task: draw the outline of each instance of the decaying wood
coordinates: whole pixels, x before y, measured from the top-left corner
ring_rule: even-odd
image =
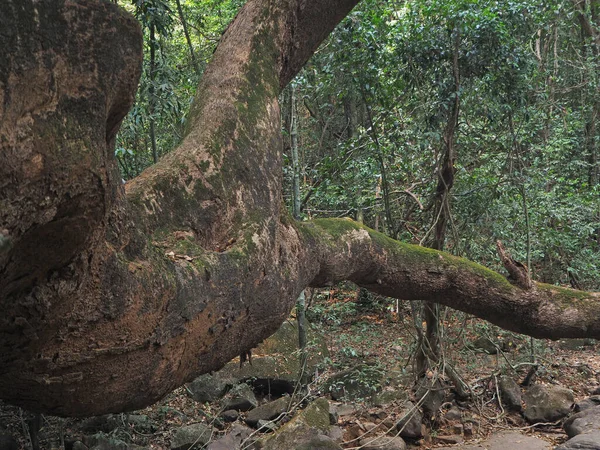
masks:
[[[532,283],[528,269],[526,265],[518,261],[514,260],[506,250],[499,239],[496,243],[499,256],[503,265],[508,272],[510,276],[509,280],[523,289],[532,289]]]

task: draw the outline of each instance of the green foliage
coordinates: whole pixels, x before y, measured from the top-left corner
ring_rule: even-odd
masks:
[[[176,147],[184,137],[185,121],[201,74],[211,57],[222,33],[244,2],[240,0],[180,0],[184,18],[189,28],[195,58],[199,63],[199,74],[194,66],[184,34],[181,20],[174,0],[130,0],[124,7],[132,10],[143,26],[145,49],[143,72],[134,107],[124,121],[117,139],[116,154],[124,178],[129,179],[136,176],[153,162],[150,138],[150,121],[155,122],[158,156],[162,156]],[[150,74],[150,52],[153,45],[156,53],[156,65],[152,78]],[[149,28],[155,26],[155,39],[151,42]],[[150,97],[154,101],[151,108]]]
[[[342,302],[331,302],[333,303],[318,302],[306,311],[307,321],[315,323],[322,323],[328,325],[338,326],[345,322],[356,315],[357,307],[356,303],[352,301],[344,301]]]
[[[300,139],[306,218],[351,216],[363,219],[367,225],[408,241],[423,243],[431,231],[434,209],[432,204],[438,180],[436,171],[446,143],[446,131],[457,96],[461,102],[455,136],[456,167],[447,242],[448,250],[501,271],[494,242],[502,239],[516,259],[530,263],[535,280],[592,289],[600,287],[597,259],[600,251],[599,131],[600,103],[597,89],[600,61],[593,39],[583,40],[578,13],[570,3],[513,1],[500,3],[489,0],[465,1],[420,0],[401,5],[365,0],[337,29],[296,80],[299,99]],[[456,84],[455,62],[458,68],[459,89]]]
[[[170,36],[173,23],[172,11],[167,1],[161,0],[130,0],[134,7],[134,13],[145,29],[153,26],[156,30],[158,34],[166,37]]]
[[[345,346],[347,347],[342,347],[339,351],[340,356],[344,358],[357,358],[359,355],[358,351],[354,348],[350,346]]]

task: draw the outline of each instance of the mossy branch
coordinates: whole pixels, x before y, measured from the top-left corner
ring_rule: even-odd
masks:
[[[316,261],[315,276],[309,283],[313,286],[324,286],[343,280],[349,280],[376,293],[404,300],[421,300],[439,303],[477,316],[506,329],[539,338],[580,337],[600,338],[600,294],[532,282],[530,290],[512,284],[503,276],[483,266],[447,253],[396,241],[349,219],[324,219],[297,225],[307,245],[314,249],[310,259]]]

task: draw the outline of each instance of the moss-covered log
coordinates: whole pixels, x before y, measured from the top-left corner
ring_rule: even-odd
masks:
[[[539,283],[524,289],[518,283],[512,284],[504,276],[471,261],[442,252],[396,241],[351,220],[339,219],[325,219],[302,224],[298,227],[308,243],[306,247],[316,249],[313,260],[318,262],[318,272],[311,284],[317,287],[343,280],[350,280],[363,287],[380,294],[405,300],[424,300],[439,303],[478,316],[506,329],[539,338],[584,337],[600,337],[600,293],[591,293]]]
[[[289,313],[299,292],[307,285],[321,285],[345,279],[397,298],[434,300],[478,315],[502,326],[537,336],[600,336],[596,318],[597,295],[538,285],[524,292],[488,269],[451,256],[398,243],[348,221],[318,221],[307,225],[292,222],[281,204],[281,147],[278,95],[324,38],[359,0],[250,0],[228,28],[199,87],[183,145],[124,187],[121,183],[113,154],[115,133],[133,100],[141,63],[141,32],[134,20],[109,2],[98,0],[6,0],[0,3],[0,312],[0,398],[36,411],[82,416],[144,407],[199,374],[216,369],[274,332]]]

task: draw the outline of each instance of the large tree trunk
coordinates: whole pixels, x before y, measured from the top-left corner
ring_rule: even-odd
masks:
[[[133,99],[141,64],[141,34],[134,20],[111,3],[91,0],[5,0],[0,3],[0,312],[0,398],[36,411],[83,416],[138,408],[149,404],[197,375],[216,369],[273,333],[286,317],[302,289],[348,279],[374,291],[399,298],[435,301],[478,315],[501,326],[540,337],[579,336],[600,337],[599,295],[539,285],[525,291],[485,268],[447,254],[399,243],[348,220],[294,223],[281,205],[281,137],[277,96],[329,32],[359,0],[250,0],[227,30],[200,85],[183,145],[123,187],[113,153],[115,134]]]

